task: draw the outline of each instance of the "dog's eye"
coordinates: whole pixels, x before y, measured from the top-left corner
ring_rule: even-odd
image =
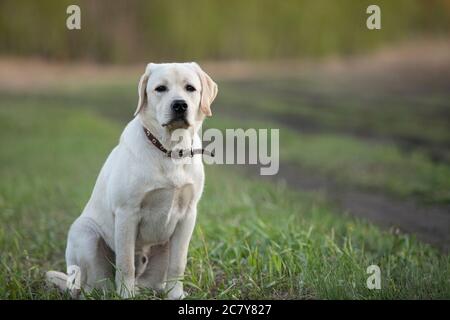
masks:
[[[186,85],[185,89],[190,92],[192,92],[196,91],[195,87],[194,87],[191,85]]]
[[[167,91],[167,87],[163,85],[159,85],[161,86],[157,86],[155,89],[155,91],[159,92],[163,92]]]

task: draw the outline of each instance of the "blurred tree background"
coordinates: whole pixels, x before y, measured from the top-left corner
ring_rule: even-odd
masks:
[[[225,1],[197,0],[186,1],[172,0],[133,1],[77,0],[1,0],[0,5],[0,55],[36,56],[60,60],[86,60],[109,63],[126,63],[146,60],[228,60],[232,59],[247,60],[291,59],[306,57],[318,57],[334,54],[345,55],[364,52],[385,44],[429,35],[438,36],[447,36],[450,28],[450,0],[389,0],[385,1],[363,0],[285,0],[281,1],[267,0],[229,0]],[[382,30],[369,32],[366,27],[366,7],[371,4],[379,4],[382,14]],[[70,31],[66,27],[66,7],[71,4],[80,5],[82,29]]]

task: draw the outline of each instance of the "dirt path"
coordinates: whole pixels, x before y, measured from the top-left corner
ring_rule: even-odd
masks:
[[[375,102],[395,98],[403,99],[409,103],[419,103],[415,96],[431,96],[436,93],[443,94],[450,92],[449,82],[450,76],[450,46],[445,46],[441,56],[428,53],[427,48],[401,55],[392,52],[374,61],[363,60],[351,62],[346,66],[341,63],[331,73],[329,67],[317,73],[316,77],[322,77],[328,83],[335,81],[341,86],[337,96],[327,96],[321,92],[317,93],[305,91],[288,92],[287,88],[274,88],[260,83],[242,82],[238,84],[243,93],[248,90],[269,94],[274,98],[285,99],[296,95],[308,100],[310,104],[318,108],[329,108],[358,95],[362,101]],[[328,200],[345,213],[366,219],[386,228],[394,228],[402,232],[416,235],[420,240],[433,245],[446,253],[450,252],[450,205],[422,205],[411,199],[399,199],[383,194],[351,187],[344,187],[331,179],[320,174],[283,161],[277,176],[260,176],[258,166],[244,166],[246,173],[264,180],[275,181],[284,181],[290,188],[304,192],[323,192]],[[217,113],[241,119],[256,120],[273,124],[278,123],[288,128],[304,133],[332,133],[350,135],[358,138],[369,144],[386,143],[393,143],[406,153],[418,149],[428,154],[436,162],[449,163],[450,159],[449,145],[434,143],[420,137],[404,137],[396,135],[381,135],[366,129],[359,131],[343,128],[331,128],[298,115],[289,115],[261,110],[250,103],[233,108],[217,108]],[[448,103],[440,109],[448,112]]]
[[[328,200],[335,205],[342,211],[356,217],[364,218],[386,228],[396,228],[401,232],[417,235],[418,239],[433,245],[446,253],[450,252],[450,205],[427,205],[420,204],[411,199],[398,199],[380,193],[376,193],[350,187],[344,187],[331,179],[311,170],[304,169],[297,165],[281,161],[279,173],[275,176],[259,176],[259,166],[241,166],[240,169],[254,177],[259,177],[260,179],[278,182],[283,181],[291,188],[302,192],[323,192]],[[272,124],[277,121],[289,128],[300,131],[299,124],[294,118],[274,116],[266,113],[252,113],[245,107],[246,113],[240,113],[235,109],[218,112],[223,114],[241,119],[268,120]],[[394,140],[384,140],[364,135],[363,140],[370,144],[391,142]],[[317,132],[325,132],[317,128]],[[302,126],[301,132],[306,132]]]
[[[431,205],[427,206],[418,203],[411,199],[398,199],[380,193],[376,193],[350,187],[343,187],[328,177],[324,177],[319,173],[301,168],[297,165],[286,162],[280,162],[280,170],[276,176],[259,176],[259,167],[249,165],[240,167],[244,172],[260,179],[278,182],[283,181],[292,189],[302,192],[323,192],[328,200],[342,211],[356,217],[364,218],[385,228],[394,228],[402,232],[416,235],[419,239],[436,247],[445,253],[450,253],[450,206],[440,205]],[[269,113],[257,113],[247,112],[252,109],[245,107],[246,113],[238,112],[236,108],[218,112],[225,115],[242,119],[268,121],[273,125],[274,121],[294,130],[305,132],[304,127],[299,125],[298,121],[293,117],[274,116]],[[370,144],[392,142],[396,140],[385,140],[374,137],[355,135]],[[326,132],[318,127],[312,132]]]

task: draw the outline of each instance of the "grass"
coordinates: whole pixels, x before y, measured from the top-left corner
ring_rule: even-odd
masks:
[[[340,215],[318,196],[294,193],[282,185],[273,185],[247,179],[227,166],[206,166],[207,178],[204,195],[200,204],[198,221],[190,248],[185,284],[191,298],[243,299],[248,298],[333,299],[450,298],[450,258],[419,242],[413,237],[380,230],[367,222]],[[107,155],[118,140],[122,126],[98,113],[78,107],[83,103],[66,98],[68,107],[60,108],[57,94],[43,99],[32,97],[4,97],[0,110],[0,138],[2,149],[0,156],[0,273],[0,299],[54,299],[67,297],[45,287],[43,279],[44,272],[50,269],[64,270],[65,240],[69,226],[80,213],[89,196],[100,168]],[[382,290],[367,290],[366,285],[366,268],[373,263],[379,265],[382,272]],[[110,109],[121,108],[113,104]],[[144,295],[136,298],[153,297]]]

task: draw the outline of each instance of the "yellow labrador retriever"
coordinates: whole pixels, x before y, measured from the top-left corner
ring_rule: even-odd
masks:
[[[72,225],[69,231],[66,252],[67,274],[55,271],[46,272],[47,281],[58,286],[61,290],[68,290],[73,297],[78,297],[82,289],[88,292],[93,289],[108,290],[115,283],[117,291],[122,297],[132,297],[140,287],[167,292],[170,299],[181,299],[185,297],[182,281],[186,264],[188,248],[196,217],[196,207],[202,193],[204,182],[201,142],[198,132],[205,116],[211,116],[210,106],[217,94],[217,84],[195,63],[177,63],[157,64],[149,63],[138,85],[139,100],[134,119],[128,123],[121,136],[119,144],[113,149],[100,172],[91,196],[83,212]],[[187,163],[179,160],[186,157],[190,159]],[[172,139],[176,131],[178,138]]]

